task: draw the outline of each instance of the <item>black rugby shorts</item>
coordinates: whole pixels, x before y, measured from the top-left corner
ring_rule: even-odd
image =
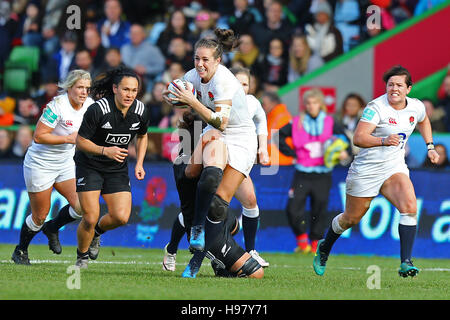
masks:
[[[101,194],[110,194],[120,192],[131,192],[130,181],[128,174],[128,171],[112,172],[105,173],[92,168],[87,167],[78,165],[76,168],[76,186],[77,192],[93,191],[97,190],[101,190]]]

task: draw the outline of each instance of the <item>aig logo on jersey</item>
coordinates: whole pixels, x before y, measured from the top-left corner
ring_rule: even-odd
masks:
[[[124,145],[129,143],[130,142],[131,134],[111,134],[111,133],[107,135],[105,142],[115,145]]]

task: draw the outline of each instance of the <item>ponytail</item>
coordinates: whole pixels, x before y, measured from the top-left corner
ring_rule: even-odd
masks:
[[[224,53],[232,51],[236,47],[238,46],[238,41],[234,34],[233,30],[229,29],[225,29],[215,28],[214,32],[216,39],[207,38],[203,38],[197,41],[194,48],[195,50],[200,47],[204,47],[214,49],[214,58],[221,58]]]

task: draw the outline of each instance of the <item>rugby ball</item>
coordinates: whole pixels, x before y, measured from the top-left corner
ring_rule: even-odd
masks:
[[[193,84],[188,81],[181,79],[176,79],[172,81],[171,81],[168,86],[168,90],[173,91],[175,91],[175,88],[183,88],[189,90],[191,90],[195,98],[197,94]],[[173,101],[172,104],[174,107],[181,108],[186,108],[189,106],[185,104],[180,102]],[[175,98],[175,96],[171,93],[169,93],[168,96],[170,98]]]

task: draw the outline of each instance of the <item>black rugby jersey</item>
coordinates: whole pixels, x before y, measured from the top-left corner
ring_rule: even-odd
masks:
[[[149,120],[149,114],[148,110],[142,102],[136,99],[129,108],[125,117],[122,113],[116,106],[114,100],[114,96],[109,96],[99,100],[90,106],[84,115],[82,123],[78,132],[80,136],[91,141],[97,145],[108,147],[115,146],[127,149],[129,144],[136,134],[142,135],[147,133]],[[74,157],[76,165],[85,165],[99,170],[105,172],[111,172],[127,170],[128,156],[122,164],[103,155],[96,155],[90,154],[77,150]]]

